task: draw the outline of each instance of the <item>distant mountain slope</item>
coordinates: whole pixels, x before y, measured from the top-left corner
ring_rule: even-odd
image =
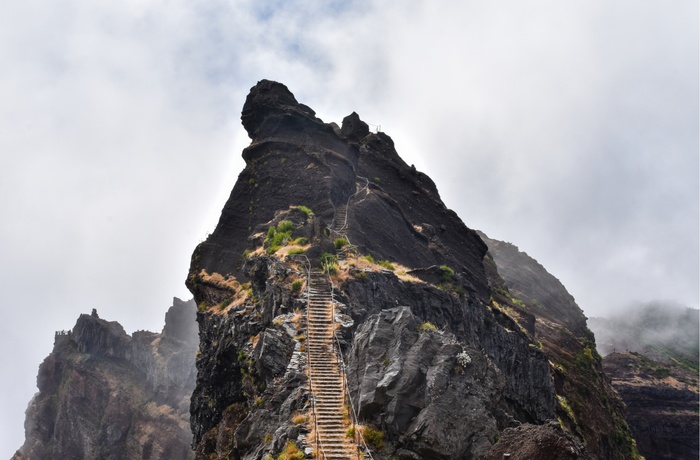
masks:
[[[698,351],[700,346],[700,311],[662,302],[651,302],[646,304],[639,305],[605,318],[590,318],[589,323],[597,338],[598,351],[604,356],[615,351],[619,352],[630,351],[639,352],[652,359],[665,363],[675,362],[697,372],[699,361]]]
[[[37,381],[39,391],[28,405],[25,424],[26,440],[12,460],[51,460],[82,459],[89,460],[124,459],[187,460],[193,457],[189,424],[189,402],[195,379],[195,355],[198,343],[194,301],[183,302],[176,298],[166,314],[166,323],[161,334],[139,330],[129,337],[119,323],[100,319],[96,312],[81,315],[72,331],[57,332],[53,351],[40,366]]]
[[[612,383],[627,405],[627,419],[637,440],[639,451],[649,460],[659,459],[676,460],[695,460],[699,458],[700,452],[698,439],[700,434],[698,419],[698,375],[686,367],[675,363],[665,364],[650,359],[636,352],[624,353],[616,352],[606,356],[603,363],[606,374],[612,379]]]
[[[497,303],[506,303],[508,313],[532,334],[533,338],[540,343],[552,366],[559,405],[558,410],[559,420],[599,458],[614,458],[616,445],[630,436],[630,431],[624,419],[624,409],[621,399],[608,382],[603,373],[601,358],[595,351],[595,339],[593,333],[588,329],[586,317],[561,282],[533,258],[513,244],[492,239],[483,233],[479,232],[489,249],[489,254],[485,260],[487,268],[489,257],[495,263],[498,275],[502,277],[502,286],[494,290],[493,299]],[[499,281],[492,279],[492,284],[498,287]],[[626,458],[631,458],[634,454],[630,451]]]
[[[599,351],[604,355],[604,369],[627,405],[627,419],[637,440],[640,451],[648,459],[697,459],[700,454],[699,440],[700,430],[698,422],[698,361],[700,326],[698,311],[663,302],[653,302],[634,307],[607,318],[590,318],[589,323],[596,334]]]

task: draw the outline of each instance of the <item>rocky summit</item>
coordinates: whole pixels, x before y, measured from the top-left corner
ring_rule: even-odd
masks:
[[[454,212],[445,207],[432,180],[400,159],[388,134],[373,131],[353,112],[339,125],[323,122],[282,84],[264,79],[250,90],[240,118],[252,142],[242,153],[246,163],[224,208],[215,231],[195,249],[186,283],[197,301],[200,346],[196,361],[197,381],[191,400],[191,425],[196,458],[277,459],[305,458],[494,459],[637,458],[638,454],[623,415],[625,406],[602,374],[601,360],[583,314],[562,285],[533,260],[511,245],[491,240],[467,227]]]

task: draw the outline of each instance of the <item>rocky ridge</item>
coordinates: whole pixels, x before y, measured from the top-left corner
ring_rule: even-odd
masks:
[[[599,458],[616,458],[622,445],[629,449],[621,458],[636,456],[630,429],[625,419],[625,408],[622,400],[605,375],[601,356],[597,353],[595,336],[588,327],[585,315],[559,280],[548,272],[541,264],[512,244],[492,239],[480,232],[481,237],[489,247],[489,255],[502,279],[502,284],[495,280],[493,298],[497,304],[504,304],[508,312],[533,338],[549,358],[555,383],[558,402],[557,414],[559,422],[579,441],[585,443],[587,450]]]
[[[575,458],[630,458],[637,455],[613,391],[605,383],[583,315],[568,294],[545,284],[542,292],[511,294],[519,289],[476,232],[466,227],[456,214],[443,205],[433,181],[399,158],[389,135],[371,132],[354,112],[339,126],[322,122],[309,107],[299,103],[284,85],[264,80],[252,88],[243,109],[242,122],[253,142],[242,154],[246,162],[213,234],[194,251],[187,283],[197,302],[200,339],[197,382],[192,398],[191,419],[197,458],[260,459],[313,447],[313,417],[304,362],[306,296],[303,290],[311,267],[327,269],[336,302],[337,333],[348,380],[348,409],[363,426],[375,458],[499,458],[530,438],[544,442],[527,446],[532,458],[547,458],[556,446]],[[569,398],[586,389],[596,408],[578,413],[568,405]],[[597,416],[592,428],[580,414]],[[590,375],[596,380],[590,388],[581,383]],[[578,366],[583,378],[564,368]],[[336,232],[342,219],[343,233]]]
[[[140,330],[129,336],[120,324],[100,319],[96,311],[79,317],[73,330],[56,332],[53,350],[40,366],[37,381],[39,390],[30,403],[26,413],[24,445],[13,455],[14,460],[26,459],[35,460],[78,458],[87,459],[127,459],[131,458],[181,460],[193,458],[189,425],[189,402],[195,379],[194,359],[198,344],[194,301],[184,302],[176,298],[166,315],[165,325],[161,334]]]

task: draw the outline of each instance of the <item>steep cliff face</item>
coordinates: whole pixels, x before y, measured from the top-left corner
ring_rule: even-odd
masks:
[[[562,424],[581,442],[585,443],[587,449],[592,455],[602,458],[629,458],[636,455],[629,428],[625,420],[624,404],[605,376],[593,333],[588,329],[586,317],[559,280],[548,272],[541,264],[512,244],[491,239],[482,233],[482,238],[489,247],[489,252],[503,281],[502,285],[494,290],[494,300],[507,303],[511,314],[523,327],[530,329],[532,337],[539,343],[549,359],[552,367],[558,402],[557,414]]]
[[[328,270],[337,328],[335,335],[346,366],[348,415],[373,428],[367,432],[375,458],[497,458],[520,442],[532,437],[548,441],[528,446],[533,458],[549,458],[548,449],[564,449],[571,458],[623,458],[634,450],[629,438],[575,437],[565,431],[585,427],[585,420],[564,420],[564,428],[555,420],[570,416],[557,397],[557,388],[576,384],[536,343],[536,314],[515,311],[516,306],[482,239],[443,204],[431,179],[401,161],[388,135],[372,133],[354,112],[340,126],[322,123],[311,109],[299,103],[284,85],[264,80],[251,89],[241,119],[253,142],[243,153],[246,164],[225,207],[215,232],[194,251],[187,284],[197,300],[200,337],[197,384],[192,399],[192,426],[197,458],[263,458],[289,448],[290,441],[300,448],[317,449],[307,381],[306,320],[309,301],[309,269],[322,267]],[[597,377],[600,365],[592,356],[583,366]],[[588,390],[596,399],[607,396],[597,384]],[[578,307],[555,304],[564,311],[573,307],[572,322],[577,323]],[[564,341],[585,329],[585,318],[581,327],[560,337]],[[579,440],[589,443],[588,453]]]
[[[604,368],[606,373],[612,380],[612,384],[622,397],[627,407],[626,416],[629,424],[637,440],[640,452],[648,459],[688,460],[700,458],[699,438],[698,401],[699,397],[697,373],[681,365],[674,363],[665,364],[648,358],[636,352],[615,352],[604,357]]]
[[[194,301],[185,302],[175,299],[166,316],[166,324],[161,334],[140,330],[129,337],[119,323],[102,320],[95,312],[81,315],[72,331],[63,331],[56,334],[53,351],[40,366],[37,382],[39,390],[30,403],[26,414],[24,444],[12,459],[34,459],[38,460],[78,458],[89,459],[186,459],[194,457],[190,448],[191,436],[189,430],[189,398],[194,386],[195,374],[194,360],[198,342]]]
[[[606,372],[627,406],[627,420],[638,442],[640,451],[647,459],[696,459],[700,453],[699,441],[700,431],[698,420],[698,339],[700,326],[698,311],[658,302],[653,302],[607,318],[592,318],[590,322],[598,340],[598,349],[605,355],[603,363]]]

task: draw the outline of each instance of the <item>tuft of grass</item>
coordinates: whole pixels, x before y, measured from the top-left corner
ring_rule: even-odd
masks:
[[[377,263],[381,266],[392,271],[396,270],[395,269],[395,266],[390,262],[386,260],[381,260]]]
[[[305,252],[305,249],[301,248],[290,248],[287,253],[289,254],[287,255],[292,255],[301,254]]]
[[[355,429],[354,427],[350,427],[346,432],[346,437],[350,438],[354,438],[355,436]]]
[[[292,423],[293,423],[296,425],[302,425],[306,423],[308,418],[306,417],[308,416],[301,414],[303,415],[298,415],[293,417],[292,419]]]
[[[364,281],[368,279],[367,273],[363,271],[359,271],[359,270],[353,274],[355,278],[359,280]]]
[[[297,293],[300,292],[303,285],[303,281],[299,280],[295,280],[291,285],[291,289],[293,293]]]
[[[277,232],[281,233],[290,232],[294,229],[294,223],[290,221],[286,220],[283,220],[278,223],[277,228]]]
[[[309,242],[308,238],[304,237],[299,237],[293,241],[294,244],[302,246],[309,244]]]
[[[419,332],[434,331],[438,329],[434,324],[428,321],[426,321],[419,326],[418,329]]]
[[[345,238],[338,238],[334,240],[334,245],[337,250],[339,250],[341,249],[348,244],[348,240]]]
[[[297,206],[297,208],[305,214],[306,214],[307,218],[313,217],[314,215],[313,211],[309,208],[305,206],[301,205]]]
[[[441,272],[441,276],[440,278],[443,283],[447,283],[451,282],[453,278],[455,273],[453,269],[450,267],[446,265],[442,265],[439,267]]]
[[[321,266],[323,270],[333,274],[337,273],[339,266],[337,257],[335,255],[323,252],[321,255]]]
[[[365,257],[364,255],[365,260],[369,262],[370,263],[374,264],[375,263],[375,259],[370,255],[366,255]]]
[[[365,441],[376,449],[378,450],[382,449],[383,445],[384,433],[378,430],[368,426],[362,427],[362,434]]]
[[[306,458],[304,453],[298,449],[296,445],[293,441],[289,440],[282,451],[277,457],[276,460],[303,460]]]

